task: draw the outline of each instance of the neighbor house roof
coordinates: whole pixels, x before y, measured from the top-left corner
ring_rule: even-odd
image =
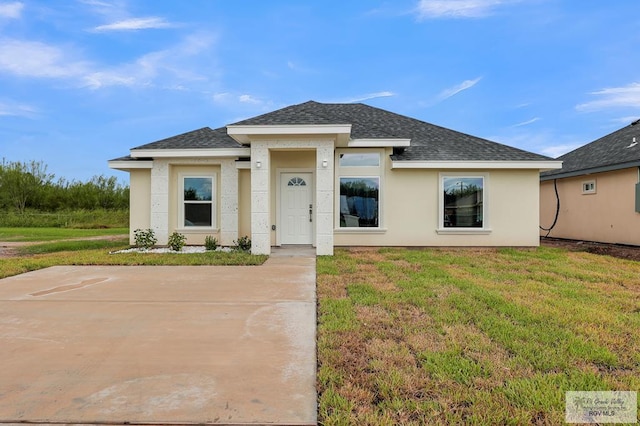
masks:
[[[627,126],[557,158],[563,162],[563,168],[541,173],[541,180],[547,180],[615,170],[632,167],[640,166],[640,119]]]
[[[551,158],[445,128],[412,118],[360,103],[343,104],[308,101],[234,123],[228,126],[294,126],[351,125],[350,139],[355,140],[359,139],[410,140],[410,145],[395,151],[391,159],[395,162],[463,162],[474,161],[535,162],[552,160]],[[206,127],[197,130],[136,147],[131,151],[213,149],[235,149],[243,146],[227,134],[227,128],[210,129]]]

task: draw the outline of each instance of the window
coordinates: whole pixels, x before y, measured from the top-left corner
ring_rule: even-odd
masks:
[[[482,228],[485,226],[484,219],[484,177],[480,176],[446,176],[442,178],[442,218],[441,227],[446,228]]]
[[[380,153],[345,153],[339,155],[339,167],[379,167],[380,163]]]
[[[186,176],[182,178],[182,200],[181,223],[185,227],[205,227],[209,228],[213,227],[215,223],[214,206],[215,194],[214,192],[215,176]]]
[[[340,227],[379,227],[379,197],[380,177],[340,177]]]
[[[585,194],[592,194],[596,193],[596,184],[595,180],[591,180],[593,181],[582,182],[582,193]]]

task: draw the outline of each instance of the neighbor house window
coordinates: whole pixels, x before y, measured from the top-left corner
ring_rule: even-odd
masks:
[[[181,189],[182,195],[181,225],[185,227],[205,227],[210,228],[214,226],[215,220],[214,208],[215,192],[215,176],[184,176],[182,179],[182,187]]]
[[[340,177],[340,227],[379,227],[379,195],[380,181],[379,177]]]
[[[582,193],[585,194],[592,194],[596,193],[596,184],[595,180],[591,180],[593,181],[582,182]]]
[[[444,228],[483,228],[485,219],[484,191],[485,179],[483,176],[446,176],[442,178],[442,221],[441,226]]]

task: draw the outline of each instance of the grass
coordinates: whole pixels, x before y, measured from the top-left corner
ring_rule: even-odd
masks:
[[[49,241],[76,238],[87,238],[103,236],[118,235],[128,235],[129,231],[128,228],[83,229],[59,228],[30,228],[32,227],[20,228],[5,227],[0,229],[0,241],[9,242],[20,242]]]
[[[566,390],[640,390],[640,263],[591,254],[548,248],[532,249],[511,249],[337,250],[334,257],[318,257],[318,362],[319,422],[324,425],[365,424],[564,424]]]
[[[261,265],[269,257],[253,255],[240,251],[228,252],[211,252],[187,254],[129,253],[110,254],[110,252],[129,247],[128,240],[128,228],[102,229],[23,228],[0,228],[0,241],[19,242],[38,242],[17,248],[18,256],[0,258],[0,279],[19,274],[58,265],[155,265],[159,266],[184,265]],[[111,238],[82,240],[82,238],[102,237]]]

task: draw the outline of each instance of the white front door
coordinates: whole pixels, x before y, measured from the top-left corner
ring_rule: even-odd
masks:
[[[280,194],[281,198],[280,215],[280,244],[313,244],[313,190],[312,173],[307,172],[297,173],[288,173],[281,173],[280,180],[281,189]]]

